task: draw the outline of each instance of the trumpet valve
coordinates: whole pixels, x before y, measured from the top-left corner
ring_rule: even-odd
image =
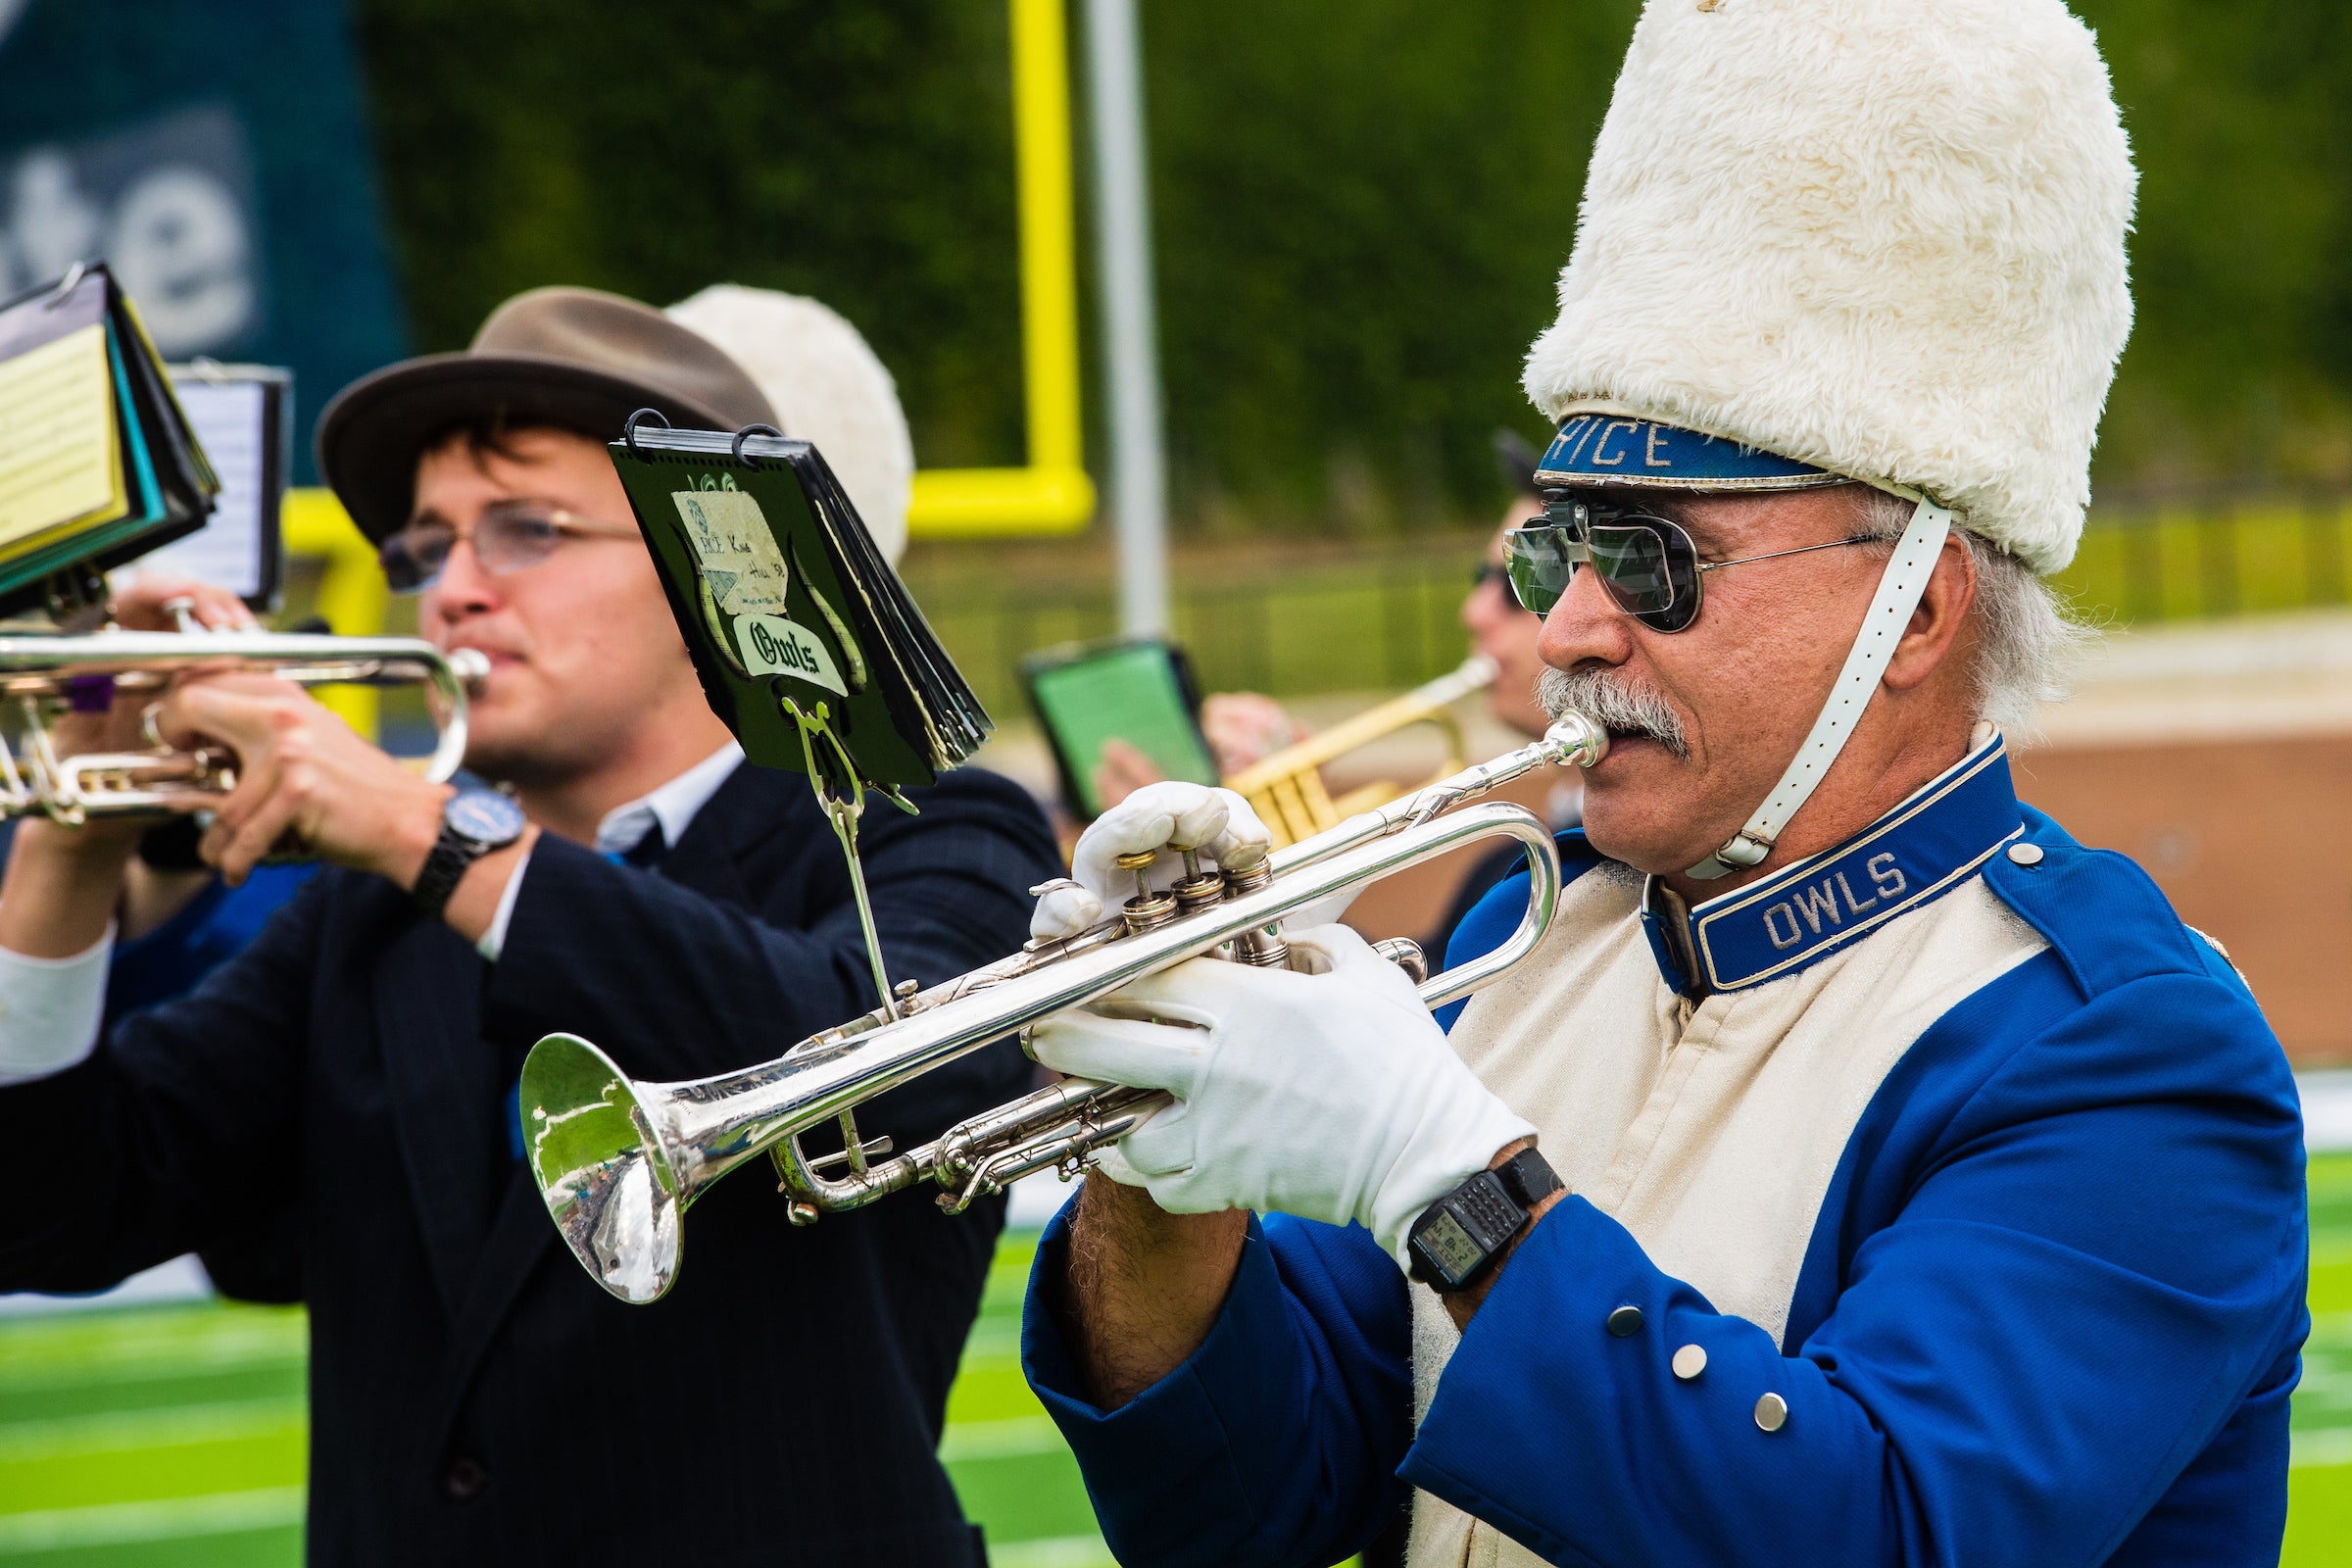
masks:
[[[1205,872],[1180,880],[1170,890],[1180,914],[1189,915],[1210,908],[1225,900],[1227,887],[1223,878],[1214,872]]]
[[[1177,900],[1171,894],[1155,892],[1151,886],[1150,871],[1156,858],[1156,851],[1145,850],[1118,856],[1113,862],[1118,869],[1134,872],[1137,882],[1138,892],[1124,903],[1121,918],[1127,934],[1134,935],[1162,926],[1175,918],[1178,908]]]
[[[1238,898],[1270,886],[1275,878],[1270,858],[1264,847],[1251,845],[1239,848],[1223,869],[1222,878],[1229,897]],[[1261,967],[1288,967],[1289,947],[1282,938],[1279,920],[1239,934],[1233,942],[1233,957],[1239,961]]]
[[[1237,847],[1222,868],[1222,878],[1230,894],[1235,897],[1258,890],[1271,884],[1273,873],[1270,857],[1264,846],[1251,844]]]
[[[1119,855],[1114,859],[1115,868],[1130,872],[1136,877],[1138,898],[1150,898],[1153,892],[1150,884],[1150,871],[1156,858],[1156,851],[1148,849]]]
[[[1171,845],[1180,852],[1186,874],[1168,890],[1175,899],[1179,914],[1191,916],[1223,901],[1226,896],[1226,881],[1217,871],[1201,869],[1198,846]]]
[[[1158,928],[1172,921],[1178,913],[1178,904],[1174,895],[1162,893],[1148,893],[1129,899],[1122,907],[1121,918],[1127,934],[1133,935]]]

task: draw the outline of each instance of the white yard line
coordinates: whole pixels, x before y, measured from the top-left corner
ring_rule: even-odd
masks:
[[[993,1568],[1115,1568],[1115,1561],[1101,1539],[1092,1535],[1006,1542],[992,1540],[988,1543],[988,1558]]]
[[[2304,1113],[2306,1149],[2313,1153],[2352,1150],[2352,1070],[2339,1069],[2302,1073],[2296,1077]]]
[[[304,1517],[304,1489],[297,1486],[199,1496],[116,1503],[0,1515],[0,1556],[72,1548],[125,1544],[298,1526]]]
[[[53,1459],[69,1454],[82,1455],[237,1441],[303,1427],[307,1422],[307,1404],[299,1398],[273,1397],[108,1411],[76,1416],[0,1422],[0,1465]]]
[[[940,1450],[942,1460],[949,1462],[1041,1455],[1060,1451],[1064,1444],[1051,1417],[1039,1415],[979,1422],[951,1423],[946,1432]]]
[[[2352,1465],[2352,1426],[2294,1433],[2291,1442],[2290,1468],[2330,1467]]]

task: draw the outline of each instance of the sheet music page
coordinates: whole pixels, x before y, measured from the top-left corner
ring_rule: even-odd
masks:
[[[133,566],[138,573],[191,578],[225,588],[251,600],[264,592],[263,504],[273,459],[266,444],[266,385],[255,381],[208,381],[194,376],[175,379],[175,391],[202,447],[220,477],[221,489],[209,522],[196,532],[140,558]]]
[[[112,383],[104,325],[93,323],[0,364],[0,547],[67,522],[121,516],[126,503],[118,456]]]

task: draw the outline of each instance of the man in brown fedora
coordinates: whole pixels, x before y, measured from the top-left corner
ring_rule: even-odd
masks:
[[[46,1194],[0,1218],[0,1289],[90,1291],[177,1253],[273,1222],[292,1237],[312,1332],[309,1560],[342,1565],[617,1561],[978,1563],[980,1547],[935,1456],[947,1394],[1003,1212],[949,1218],[915,1196],[798,1232],[765,1183],[726,1183],[696,1208],[694,1263],[659,1308],[621,1306],[564,1257],[520,1157],[513,1096],[523,1052],[546,1031],[586,1033],[641,1079],[697,1078],[749,1064],[875,1005],[844,866],[802,779],[751,769],[706,704],[603,445],[640,406],[686,427],[776,422],[769,398],[718,346],[642,304],[581,289],[538,289],[502,305],[466,351],[398,364],[344,390],[320,420],[319,466],[436,643],[488,656],[466,760],[483,783],[426,784],[288,684],[241,674],[188,680],[156,715],[164,732],[234,748],[241,781],[204,833],[203,854],[233,882],[290,835],[328,864],[252,944],[190,996],[106,1027],[99,1006],[131,829],[25,824],[0,886],[0,1100],[15,1166]],[[1025,935],[1029,886],[1058,869],[1037,808],[1007,781],[966,768],[917,796],[921,814],[869,819],[861,844],[889,971],[929,984],[1004,955]],[[872,1120],[905,1144],[1023,1088],[1027,1063],[999,1047],[881,1102]],[[81,719],[136,730],[136,711]]]

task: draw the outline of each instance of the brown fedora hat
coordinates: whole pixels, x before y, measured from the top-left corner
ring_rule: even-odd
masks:
[[[657,409],[675,426],[732,430],[751,423],[774,423],[772,407],[749,374],[710,342],[648,305],[585,287],[536,288],[507,300],[486,319],[466,351],[412,359],[370,373],[343,389],[321,414],[315,441],[318,469],[365,534],[377,543],[404,524],[410,514],[416,463],[430,437],[459,423],[487,418],[510,426],[552,425],[604,441],[619,438],[627,416],[640,407]]]

